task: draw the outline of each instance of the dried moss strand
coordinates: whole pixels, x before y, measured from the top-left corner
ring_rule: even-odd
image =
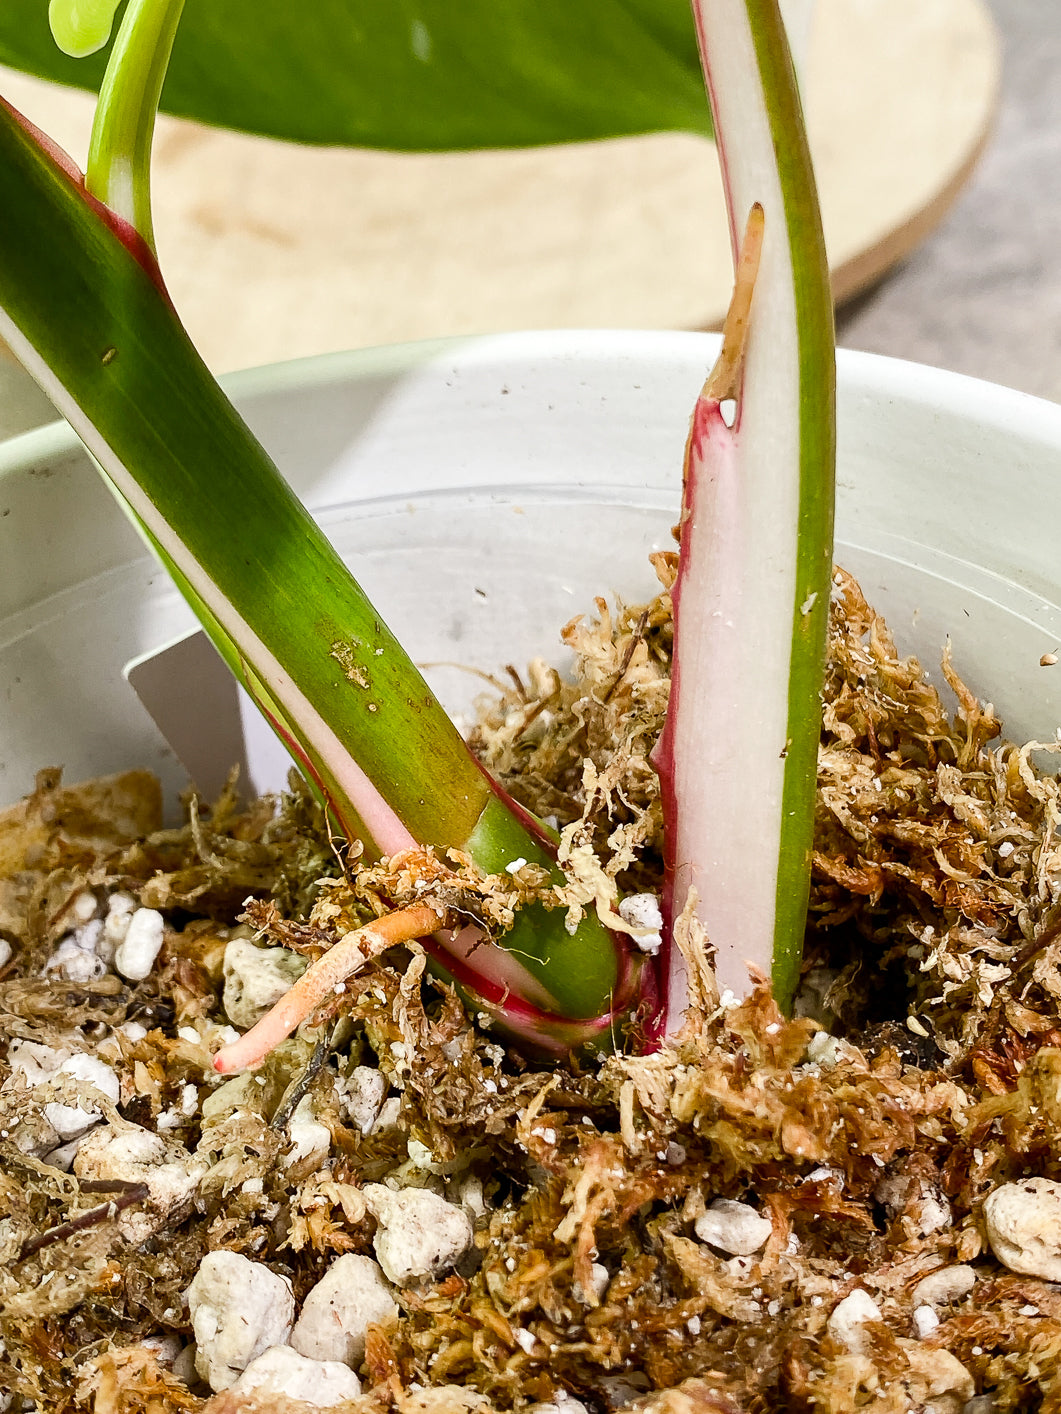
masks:
[[[433,907],[417,905],[387,915],[347,934],[305,972],[279,1002],[236,1042],[222,1049],[214,1058],[214,1069],[225,1074],[259,1065],[272,1050],[290,1035],[350,976],[368,961],[394,946],[430,935],[440,927],[443,920]]]
[[[24,1260],[42,1249],[73,1236],[114,1216],[120,1211],[144,1200],[149,1195],[146,1184],[138,1184],[108,1201],[93,1208],[26,1241],[20,1250],[18,1261]]]
[[[82,1193],[109,1193],[126,1194],[143,1186],[133,1181],[118,1179],[80,1179],[77,1184]]]
[[[752,302],[759,266],[765,229],[765,214],[761,203],[755,202],[750,209],[737,259],[733,293],[722,330],[722,346],[717,359],[705,382],[701,397],[719,402],[740,397],[742,375]]]
[[[315,1046],[307,1066],[298,1078],[292,1083],[272,1119],[271,1128],[281,1132],[285,1130],[296,1108],[309,1091],[314,1080],[322,1068],[330,1050],[332,1042],[330,1038],[322,1038]]]

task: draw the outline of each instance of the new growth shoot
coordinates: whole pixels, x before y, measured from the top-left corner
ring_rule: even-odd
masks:
[[[719,148],[735,255],[748,211],[753,213],[739,258],[736,292],[722,355],[694,410],[685,460],[678,577],[673,593],[675,636],[670,707],[656,757],[664,798],[666,866],[665,919],[671,928],[695,890],[696,912],[716,952],[719,989],[747,993],[753,971],[772,979],[776,1000],[788,1006],[798,979],[809,887],[820,704],[831,574],[834,483],[834,348],[831,295],[815,187],[796,85],[778,7],[760,0],[694,0],[693,7]],[[680,954],[669,937],[666,964],[667,1029],[680,1025],[685,978]],[[722,414],[729,399],[736,404],[731,421]]]
[[[185,0],[129,0],[98,98],[85,175],[85,189],[131,226],[154,253],[154,241],[150,199],[150,162],[156,114],[174,40]],[[58,46],[73,57],[84,57],[103,47],[109,40],[119,0],[49,0],[49,23]]]

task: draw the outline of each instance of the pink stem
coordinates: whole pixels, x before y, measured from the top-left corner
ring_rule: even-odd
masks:
[[[283,997],[240,1039],[218,1052],[213,1061],[215,1070],[223,1074],[258,1066],[273,1049],[289,1036],[350,976],[369,960],[393,946],[429,935],[438,928],[441,920],[435,909],[425,905],[419,905],[389,914],[346,935],[311,966]]]

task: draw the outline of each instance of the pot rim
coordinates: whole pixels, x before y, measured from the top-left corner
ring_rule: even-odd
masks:
[[[357,378],[410,372],[440,360],[470,367],[519,358],[558,358],[573,361],[687,359],[699,345],[706,374],[719,342],[718,334],[672,330],[579,329],[518,331],[478,336],[461,336],[375,346],[308,356],[222,374],[218,381],[235,400]],[[854,350],[837,349],[838,382],[845,398],[870,394],[964,418],[989,428],[1018,430],[1023,439],[1061,447],[1061,404],[978,378],[898,358]],[[58,420],[0,442],[0,477],[37,461],[77,450],[81,441],[64,420]]]

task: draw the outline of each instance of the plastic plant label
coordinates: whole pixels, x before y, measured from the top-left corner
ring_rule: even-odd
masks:
[[[238,764],[241,792],[247,797],[284,790],[292,761],[284,745],[278,740],[247,693],[238,685],[203,630],[194,630],[152,651],[129,661],[122,672],[178,759],[201,797],[209,801],[219,795],[233,766]]]

